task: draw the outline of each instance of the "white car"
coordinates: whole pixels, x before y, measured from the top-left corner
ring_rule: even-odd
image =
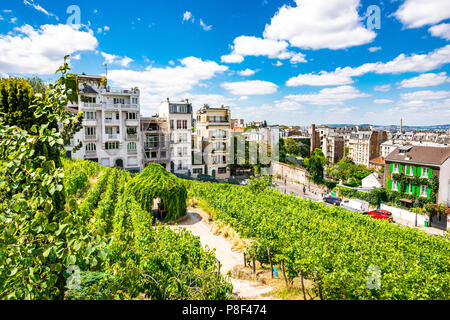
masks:
[[[369,210],[369,203],[366,201],[361,200],[357,199],[346,199],[341,202],[341,207],[350,211],[363,212],[368,212]]]

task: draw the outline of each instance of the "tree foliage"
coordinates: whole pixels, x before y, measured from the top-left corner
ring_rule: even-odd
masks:
[[[310,158],[306,158],[304,163],[310,175],[311,180],[316,183],[320,183],[323,181],[324,173],[324,167],[328,162],[328,160],[324,155],[321,149],[317,148],[316,147],[313,154]]]

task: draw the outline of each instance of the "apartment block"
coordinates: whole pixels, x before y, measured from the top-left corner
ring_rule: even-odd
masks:
[[[336,163],[341,160],[344,156],[344,154],[345,142],[343,137],[337,135],[334,135],[330,136],[324,136],[321,142],[322,142],[322,150],[325,156],[328,160],[329,164],[333,164]]]
[[[143,150],[143,165],[144,167],[151,163],[157,163],[161,165],[165,168],[170,171],[170,138],[169,125],[167,119],[156,116],[151,117],[141,117],[141,124],[142,142]]]
[[[192,171],[192,113],[193,115],[192,104],[187,100],[179,102],[171,102],[168,97],[166,101],[162,102],[159,107],[159,117],[166,119],[168,124],[170,147],[170,171],[173,173],[191,175]]]
[[[77,75],[79,95],[78,103],[69,103],[68,108],[84,113],[83,128],[73,138],[70,144],[66,149],[71,157],[94,161],[104,166],[122,168],[132,172],[139,172],[142,168],[142,162],[140,124],[140,92],[138,88],[126,89],[113,89],[106,85],[105,77],[96,76]],[[77,145],[81,141],[83,147],[74,153],[73,146]]]
[[[231,122],[231,114],[228,106],[222,106],[218,108],[211,107],[208,105],[203,105],[205,106],[198,110],[196,116],[196,130],[193,136],[194,159],[193,170],[194,175],[202,174],[209,175],[216,178],[225,179],[230,177],[230,171],[227,165],[231,149],[230,145],[232,137]]]
[[[387,134],[385,131],[381,132],[375,131],[370,131],[359,131],[351,134],[349,142],[349,157],[357,164],[362,164],[369,168],[370,160],[379,157],[380,151],[380,144],[387,139]]]

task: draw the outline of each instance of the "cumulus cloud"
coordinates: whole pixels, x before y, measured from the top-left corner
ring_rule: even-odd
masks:
[[[110,54],[103,52],[101,52],[101,54],[104,58],[105,59],[105,63],[110,64],[116,64],[120,65],[124,67],[127,67],[130,63],[134,61],[134,60],[128,57],[123,57],[116,55]]]
[[[233,51],[231,55],[237,55],[242,57],[249,56],[265,56],[272,59],[291,59],[291,63],[297,63],[306,62],[305,55],[301,53],[296,53],[292,51],[287,50],[289,45],[286,41],[282,41],[266,39],[253,36],[241,36],[234,39],[234,43],[232,47]]]
[[[244,59],[244,57],[240,55],[235,54],[232,54],[228,55],[223,55],[221,58],[221,62],[226,63],[241,63]]]
[[[413,78],[403,80],[398,87],[405,88],[428,87],[440,85],[450,81],[450,77],[447,77],[446,72],[442,72],[437,74],[433,73],[425,73]]]
[[[392,86],[389,84],[384,85],[374,86],[374,91],[385,92],[387,92],[391,90]]]
[[[221,84],[222,87],[231,93],[235,95],[245,96],[250,95],[262,95],[275,93],[279,87],[277,85],[271,82],[258,80],[251,80],[253,81],[230,82],[226,82]]]
[[[202,21],[204,20],[200,19],[200,24],[203,29],[203,30],[208,31],[210,31],[212,29],[212,25],[207,25]]]
[[[296,0],[296,7],[284,5],[271,20],[270,24],[266,25],[264,33],[264,37],[268,39],[279,40],[287,40],[293,46],[306,49],[341,49],[366,44],[372,42],[376,35],[373,31],[366,29],[357,11],[360,1],[358,0],[329,0],[325,1],[309,0]]]
[[[191,12],[187,11],[183,14],[183,23],[184,21],[188,21],[192,20],[193,23],[194,21],[194,19]]]
[[[98,42],[91,31],[81,31],[81,29],[76,29],[67,25],[60,24],[58,25],[44,25],[37,29],[29,25],[25,25],[19,28],[15,28],[13,32],[7,35],[0,35],[0,72],[12,73],[35,74],[53,74],[58,67],[63,63],[64,56],[68,54],[73,54],[79,51],[93,51],[98,47]]]
[[[246,70],[238,71],[238,74],[241,76],[250,76],[254,75],[257,71],[256,70],[252,70],[247,68]]]
[[[287,99],[299,102],[304,102],[315,105],[343,105],[345,101],[354,99],[358,98],[369,97],[370,95],[361,92],[353,86],[340,86],[335,88],[326,88],[317,93],[292,95],[286,96],[286,100]]]
[[[353,77],[358,77],[368,73],[385,74],[399,74],[409,72],[424,72],[437,69],[450,62],[450,44],[444,47],[439,48],[427,54],[415,54],[409,55],[401,54],[391,61],[384,63],[380,62],[374,63],[367,63],[356,68],[349,67],[339,68],[332,72],[321,71],[319,74],[301,74],[288,80],[286,85],[291,86],[314,85],[334,85],[350,84],[353,83]]]
[[[447,40],[450,40],[450,24],[448,23],[444,23],[442,24],[436,25],[430,28],[429,27],[429,31],[432,35],[436,37],[440,37]]]
[[[425,91],[408,92],[410,93],[401,94],[401,98],[405,100],[414,101],[435,100],[450,98],[450,91],[439,91],[423,90]]]
[[[145,107],[157,106],[162,99],[175,96],[191,89],[203,80],[207,80],[213,78],[216,74],[225,72],[229,68],[212,61],[203,61],[202,59],[194,57],[188,57],[180,60],[182,66],[160,68],[148,67],[144,71],[124,70],[112,70],[108,72],[108,78],[117,85],[123,87],[139,87],[141,90],[141,104]]]
[[[368,50],[373,53],[374,52],[378,51],[382,49],[381,47],[370,47]]]
[[[447,0],[406,0],[393,15],[407,28],[418,28],[427,25],[433,25],[443,20],[450,18],[450,2]]]

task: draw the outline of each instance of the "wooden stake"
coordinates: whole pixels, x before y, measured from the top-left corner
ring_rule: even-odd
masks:
[[[304,274],[302,268],[300,271],[301,287],[303,295],[303,299],[306,300],[305,288],[304,283]]]
[[[283,274],[287,289],[288,288],[289,288],[288,282],[287,279],[285,272],[284,263],[284,261],[281,261],[281,267]]]
[[[268,250],[268,257],[270,265],[271,271],[272,280],[274,277],[274,273],[273,266],[271,258],[271,252],[269,247]]]
[[[256,268],[255,257],[252,258],[253,264],[253,273],[256,274]]]

